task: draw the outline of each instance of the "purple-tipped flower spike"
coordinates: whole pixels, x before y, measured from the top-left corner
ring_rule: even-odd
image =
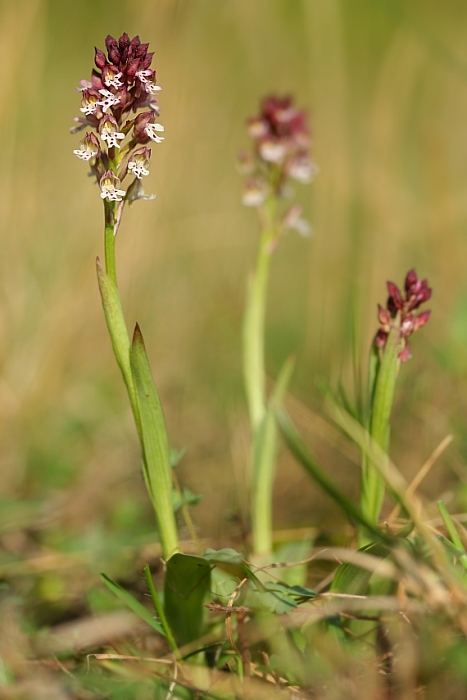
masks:
[[[389,295],[385,308],[378,304],[378,318],[380,325],[374,340],[376,346],[382,351],[385,346],[390,330],[395,324],[396,317],[399,328],[399,334],[403,347],[399,354],[399,358],[403,363],[411,357],[408,339],[414,332],[426,324],[430,317],[431,311],[426,311],[419,313],[413,313],[423,303],[429,300],[432,295],[432,290],[428,285],[428,281],[419,279],[413,268],[407,274],[404,285],[405,297],[397,285],[390,281],[386,282]]]
[[[290,178],[305,183],[310,182],[317,170],[316,166],[311,159],[309,151],[310,141],[306,113],[295,108],[291,97],[270,96],[264,100],[261,106],[259,115],[249,119],[247,123],[247,131],[253,142],[253,158],[255,169],[269,187],[276,195],[283,196],[286,189],[287,182]],[[241,160],[245,159],[246,154],[242,153]]]
[[[120,189],[120,182],[129,177],[133,180],[126,184],[127,191],[141,191],[140,187],[134,188],[136,181],[149,174],[150,151],[145,144],[162,142],[164,127],[155,120],[159,114],[156,95],[161,89],[156,83],[156,71],[151,68],[153,54],[148,52],[148,44],[142,44],[138,36],[131,39],[125,32],[118,40],[109,35],[105,40],[107,53],[96,47],[94,61],[96,67],[92,70],[91,81],[82,80],[78,89],[81,94],[81,116],[75,119],[77,126],[72,129],[72,133],[87,128],[86,136],[74,152],[80,159],[88,161],[101,189],[101,197],[109,201],[121,201],[126,198],[124,189]]]
[[[289,197],[291,190],[290,185],[292,181],[308,184],[317,172],[317,168],[310,156],[310,139],[305,112],[296,108],[291,97],[269,96],[261,103],[260,114],[247,120],[247,132],[253,142],[252,152],[242,151],[239,155],[239,169],[247,178],[242,200],[245,205],[262,209],[268,199],[280,200]],[[280,217],[281,230],[294,229],[307,236],[310,226],[300,216],[301,211],[297,205],[292,205],[289,210],[281,212]]]

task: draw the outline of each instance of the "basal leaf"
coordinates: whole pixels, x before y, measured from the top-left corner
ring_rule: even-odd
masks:
[[[207,562],[200,556],[176,553],[167,561],[164,585],[164,609],[167,620],[178,645],[182,646],[196,640],[201,636],[204,611],[203,605],[206,594],[210,589],[210,580],[211,564]]]

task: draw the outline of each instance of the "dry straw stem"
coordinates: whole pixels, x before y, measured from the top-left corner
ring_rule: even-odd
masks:
[[[146,677],[152,678],[156,676],[170,684],[171,688],[178,686],[196,693],[203,693],[203,697],[207,697],[214,700],[231,697],[233,692],[236,697],[253,698],[260,700],[270,700],[272,696],[279,699],[290,700],[290,686],[285,687],[286,679],[277,678],[252,665],[252,672],[259,678],[245,678],[241,680],[238,675],[204,667],[175,664],[173,659],[117,654],[93,654],[88,656],[88,660],[95,659],[110,670],[118,670],[119,674],[123,673],[136,681]],[[174,668],[172,677],[155,669],[156,664]],[[115,662],[121,662],[117,667]]]
[[[393,563],[386,559],[382,559],[367,553],[352,549],[341,547],[329,547],[327,548],[317,548],[313,550],[311,556],[305,559],[291,563],[287,562],[277,562],[266,565],[260,568],[255,568],[255,573],[262,571],[266,572],[275,580],[280,580],[271,573],[273,570],[298,566],[309,564],[318,561],[334,561],[338,566],[344,563],[350,563],[378,574],[378,575],[395,580],[399,580],[400,576],[399,570]]]
[[[431,455],[421,467],[418,472],[407,487],[407,494],[410,496],[414,494],[421,483],[428,474],[433,466],[444,451],[451,443],[453,439],[453,435],[447,435],[435,449]],[[389,524],[397,518],[400,511],[400,505],[397,504],[390,513],[386,520]]]

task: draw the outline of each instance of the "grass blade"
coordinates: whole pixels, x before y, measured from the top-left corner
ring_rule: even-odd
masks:
[[[337,487],[335,482],[317,463],[309,451],[306,445],[290,419],[284,411],[276,409],[276,417],[287,444],[292,453],[298,461],[312,477],[346,514],[350,518],[367,529],[376,539],[385,541],[387,539],[379,529],[365,518],[358,505],[350,499]]]
[[[102,572],[101,577],[106,586],[111,590],[113,594],[117,596],[123,603],[161,635],[166,636],[165,632],[161,624],[155,619],[154,615],[131,594],[103,573]]]

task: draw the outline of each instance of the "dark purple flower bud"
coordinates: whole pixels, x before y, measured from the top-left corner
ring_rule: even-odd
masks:
[[[403,301],[401,293],[397,285],[390,281],[387,282],[387,287],[390,297],[388,301],[388,307],[391,311],[394,309],[398,310],[402,309]]]
[[[126,75],[128,80],[132,80],[134,79],[136,74],[140,67],[140,60],[137,58],[133,58],[128,61],[126,67]]]
[[[131,58],[133,53],[132,49],[132,45],[128,35],[125,33],[119,38],[120,61],[120,65],[126,64],[129,58]],[[137,39],[137,37],[134,38]]]
[[[389,295],[385,309],[378,304],[378,318],[380,325],[374,340],[376,346],[380,349],[384,348],[388,334],[393,327],[397,328],[403,346],[398,358],[403,362],[411,357],[408,342],[408,338],[419,328],[426,324],[430,316],[431,311],[426,311],[417,315],[412,312],[431,297],[432,291],[426,279],[420,280],[417,276],[415,270],[411,269],[406,276],[404,285],[405,299],[398,286],[388,280],[387,285]]]
[[[110,35],[108,35],[105,40],[105,44],[107,49],[109,61],[115,65],[118,65],[120,61],[120,53],[116,39]]]
[[[140,59],[140,69],[143,70],[148,69],[151,64],[154,54],[155,53],[147,53],[145,56]]]
[[[101,74],[94,70],[93,70],[91,78],[92,84],[93,89],[97,91],[97,92],[105,87],[102,81]]]
[[[387,309],[378,304],[378,317],[379,321],[382,326],[389,326],[390,320],[391,318],[389,313]]]
[[[131,42],[129,37],[127,33],[125,31],[119,39],[118,43],[119,49],[121,53],[130,46]],[[139,43],[139,38],[137,35],[132,41],[134,42],[132,43]]]
[[[102,51],[96,47],[95,48],[95,63],[97,67],[98,68],[102,70],[106,65],[107,63],[107,59],[103,51]]]
[[[416,330],[421,327],[425,325],[429,319],[431,314],[430,310],[423,312],[418,315],[415,320],[414,326],[414,330]]]
[[[132,96],[131,92],[127,90],[128,89],[124,86],[119,89],[119,94],[120,100],[119,105],[121,109],[125,110],[129,108],[130,106],[134,104],[133,96]]]
[[[149,43],[141,43],[135,50],[135,55],[143,60],[146,55],[149,47]]]
[[[405,281],[405,290],[408,295],[412,292],[410,291],[414,284],[416,284],[418,280],[418,278],[414,268],[412,268],[407,274]]]

